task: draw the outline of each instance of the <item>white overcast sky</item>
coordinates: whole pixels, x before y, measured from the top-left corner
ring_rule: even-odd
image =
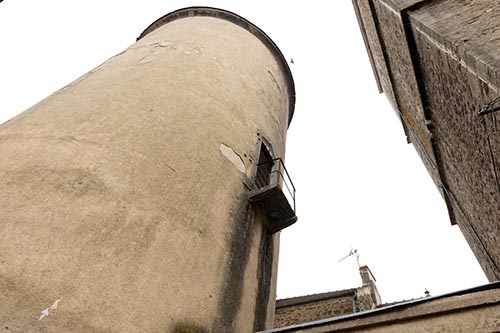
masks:
[[[140,1],[118,0],[5,0],[0,5],[0,123],[4,122],[132,44],[137,36],[154,20],[181,7],[203,5],[227,9],[244,17],[263,29],[277,44],[287,59],[295,59],[291,66],[296,85],[297,101],[294,118],[288,133],[286,165],[297,189],[298,222],[282,232],[278,287],[278,298],[282,298],[356,287],[361,283],[353,257],[338,263],[352,248],[359,250],[361,264],[367,264],[375,276],[383,302],[422,297],[426,288],[435,295],[486,283],[486,279],[457,227],[450,225],[445,205],[412,146],[407,144],[399,121],[383,95],[379,95],[350,0],[268,1],[186,1],[150,0]]]

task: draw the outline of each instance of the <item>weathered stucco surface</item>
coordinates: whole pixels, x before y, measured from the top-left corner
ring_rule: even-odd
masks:
[[[121,53],[0,127],[0,314],[1,332],[247,332],[272,326],[274,302],[275,286],[278,240],[263,229],[262,219],[248,203],[248,190],[243,183],[253,176],[260,131],[271,144],[276,155],[283,158],[290,105],[290,78],[269,47],[247,30],[230,21],[215,17],[193,17],[176,20],[158,28]],[[244,168],[233,161],[220,151],[221,143],[241,157]]]

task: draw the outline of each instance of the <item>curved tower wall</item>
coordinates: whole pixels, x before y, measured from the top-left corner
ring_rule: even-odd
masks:
[[[5,327],[36,332],[86,331],[129,332],[248,332],[272,326],[276,281],[278,234],[270,235],[265,230],[265,218],[248,203],[249,192],[255,172],[261,137],[266,139],[274,157],[284,157],[286,133],[294,102],[293,84],[289,70],[278,49],[258,28],[232,13],[210,8],[189,8],[167,15],[151,26],[135,44],[0,127],[0,295],[0,316]]]

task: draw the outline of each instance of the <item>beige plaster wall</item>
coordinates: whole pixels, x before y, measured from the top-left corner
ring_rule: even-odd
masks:
[[[289,99],[285,75],[269,49],[250,32],[226,20],[208,17],[191,17],[174,21],[154,31],[126,50],[0,127],[0,304],[0,331],[47,332],[148,332],[228,331],[250,332],[267,322],[268,328],[273,318],[256,318],[260,290],[274,295],[277,246],[277,236],[268,236],[247,200],[248,191],[244,184],[253,174],[260,131],[270,141],[276,156],[283,156],[288,119]],[[268,286],[259,283],[259,264],[263,255],[262,243],[272,250],[271,269],[260,274],[271,274]],[[274,301],[260,297],[260,301],[274,308]]]

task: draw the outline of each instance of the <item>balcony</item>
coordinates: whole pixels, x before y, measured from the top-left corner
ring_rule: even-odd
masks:
[[[261,162],[257,165],[257,170],[255,180],[255,188],[250,194],[249,201],[261,211],[267,218],[266,228],[271,235],[289,226],[297,221],[295,202],[295,188],[281,158],[274,159]]]

